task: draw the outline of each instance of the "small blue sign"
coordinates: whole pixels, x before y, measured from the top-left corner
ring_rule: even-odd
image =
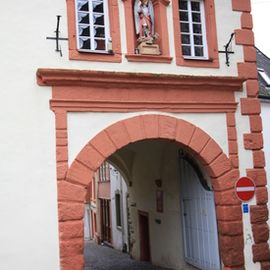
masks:
[[[250,205],[246,204],[241,205],[243,206],[243,213],[248,213],[249,211],[249,206]]]

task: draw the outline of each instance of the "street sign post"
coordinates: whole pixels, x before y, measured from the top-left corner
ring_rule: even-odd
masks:
[[[236,190],[236,194],[239,199],[240,200],[245,202],[251,200],[253,197],[255,193],[255,184],[252,179],[251,179],[247,177],[241,177],[236,183],[235,188]]]

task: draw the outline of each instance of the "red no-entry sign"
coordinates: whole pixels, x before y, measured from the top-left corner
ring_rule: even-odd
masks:
[[[255,193],[255,185],[252,179],[251,179],[247,177],[241,177],[236,183],[235,189],[236,187],[236,193],[238,197],[241,201],[248,201],[252,199]]]

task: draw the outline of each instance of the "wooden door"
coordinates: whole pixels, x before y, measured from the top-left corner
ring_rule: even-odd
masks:
[[[151,261],[150,248],[150,244],[149,227],[149,223],[148,214],[145,212],[141,212],[140,210],[139,215],[139,222],[140,240],[140,257],[141,261]]]
[[[100,207],[101,225],[101,241],[111,243],[111,221],[110,204],[110,200],[104,199],[100,199]]]

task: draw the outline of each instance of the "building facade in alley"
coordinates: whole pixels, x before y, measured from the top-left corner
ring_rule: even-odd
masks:
[[[77,270],[84,270],[84,238],[94,238],[100,243],[107,242],[116,248],[127,252],[136,260],[150,261],[154,265],[177,270],[184,269],[223,270],[236,269],[256,270],[270,268],[267,183],[262,131],[261,104],[257,97],[259,89],[250,2],[249,0],[77,0],[55,1],[32,0],[20,4],[10,1],[5,2],[0,12],[0,21],[2,54],[0,67],[2,76],[1,152],[3,156],[1,163],[0,199],[1,227],[0,268],[4,269]],[[249,177],[256,187],[254,197],[246,203],[236,197],[235,184],[240,177]],[[105,160],[121,174],[126,187],[107,185],[106,181],[96,181],[96,175],[103,179],[106,175]],[[117,207],[126,208],[125,217],[121,211],[117,214]],[[86,214],[91,220],[88,227],[84,224]],[[115,222],[115,230],[110,229],[110,222]],[[123,191],[129,196],[120,196]]]

